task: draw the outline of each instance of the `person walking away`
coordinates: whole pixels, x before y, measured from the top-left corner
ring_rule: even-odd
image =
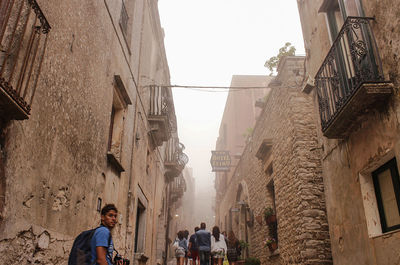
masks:
[[[101,211],[101,227],[97,228],[91,240],[91,264],[104,265],[112,265],[112,259],[114,248],[114,244],[111,235],[111,231],[115,226],[117,222],[117,217],[118,211],[114,204],[106,204]]]
[[[198,261],[199,255],[197,242],[196,237],[196,232],[199,231],[200,228],[199,227],[195,227],[194,229],[195,233],[190,236],[189,240],[188,253],[190,264],[191,265],[198,265]]]
[[[187,246],[185,254],[184,264],[187,265],[188,263],[188,253],[189,237],[189,232],[188,230],[184,230],[184,236],[186,240],[187,244]]]
[[[196,232],[197,246],[198,246],[200,261],[200,265],[209,265],[210,258],[211,242],[211,236],[210,232],[206,231],[206,225],[203,221],[200,225],[200,230]]]
[[[186,253],[188,249],[187,246],[188,246],[187,241],[184,236],[184,231],[179,231],[178,234],[178,247],[175,251],[175,255],[177,259],[177,265],[184,265],[185,253]]]
[[[225,240],[224,235],[220,233],[220,230],[218,226],[214,226],[212,230],[211,245],[211,254],[213,262],[213,265],[222,265],[225,254],[227,250],[227,246]]]
[[[230,265],[236,265],[237,260],[238,262],[238,257],[240,256],[241,248],[240,244],[233,231],[230,231],[228,235],[227,246],[227,258]]]

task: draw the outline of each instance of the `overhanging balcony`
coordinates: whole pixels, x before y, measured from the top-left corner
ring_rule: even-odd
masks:
[[[25,0],[21,1],[3,0],[0,3],[0,117],[4,120],[19,120],[28,119],[31,111],[31,105],[33,101],[44,55],[50,26],[39,6],[35,0]]]
[[[348,17],[345,22],[315,78],[319,105],[319,109],[323,134],[328,138],[338,139],[347,137],[358,123],[360,117],[369,111],[379,106],[392,94],[393,84],[385,81],[384,78],[379,54],[371,28],[369,23],[373,18],[357,17]]]
[[[180,143],[178,138],[177,137],[173,137],[168,140],[165,151],[165,159],[164,164],[166,169],[165,176],[168,182],[177,177],[180,175],[188,161],[188,157],[187,156],[183,151],[185,149],[184,145]]]
[[[171,184],[171,191],[170,189],[172,201],[175,202],[179,200],[183,195],[186,190],[186,182],[181,173],[179,176],[180,177],[175,178],[173,182]]]

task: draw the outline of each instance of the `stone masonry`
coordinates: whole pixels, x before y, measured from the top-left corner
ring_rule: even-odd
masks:
[[[313,112],[312,97],[301,92],[300,85],[304,77],[304,57],[286,57],[280,63],[278,70],[279,74],[270,84],[271,91],[265,102],[263,110],[257,121],[254,131],[246,146],[238,164],[234,170],[232,179],[229,183],[219,206],[220,220],[227,220],[228,224],[223,223],[226,228],[230,225],[240,240],[247,240],[250,245],[248,255],[259,258],[263,264],[332,264],[330,245],[326,213],[321,163],[321,151],[318,147],[315,116]],[[278,244],[278,249],[272,253],[264,245],[265,238],[272,236],[264,220],[263,213],[266,206],[276,207]],[[259,151],[266,139],[272,145],[264,151]],[[232,212],[231,210],[239,207],[240,212]]]

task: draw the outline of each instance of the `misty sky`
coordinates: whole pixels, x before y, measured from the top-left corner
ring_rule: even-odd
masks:
[[[296,0],[281,0],[277,1],[265,0],[159,0],[159,10],[161,18],[161,24],[165,32],[165,43],[172,84],[185,85],[229,86],[232,75],[268,75],[268,71],[264,66],[265,61],[276,54],[280,48],[287,42],[291,42],[297,49],[296,54],[305,54]],[[173,92],[180,140],[186,147],[185,153],[190,157],[189,166],[193,168],[197,189],[214,191],[213,184],[214,178],[209,161],[211,154],[211,150],[215,150],[215,145],[227,95],[227,92],[202,92],[195,90],[179,88],[173,88]]]

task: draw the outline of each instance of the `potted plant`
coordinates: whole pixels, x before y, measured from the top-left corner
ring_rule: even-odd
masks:
[[[266,207],[264,210],[264,217],[268,226],[269,224],[274,223],[276,222],[276,214],[275,214],[273,209],[271,208],[273,207]]]
[[[260,265],[261,263],[259,259],[258,258],[250,257],[248,258],[246,258],[245,263],[245,265]]]
[[[245,260],[243,259],[245,251],[245,249],[249,247],[249,245],[246,241],[242,240],[239,240],[239,242],[241,250],[240,252],[241,252],[239,260],[235,263],[238,265],[243,265],[245,264]]]
[[[267,238],[264,242],[264,247],[268,247],[271,252],[274,252],[278,247],[278,246],[277,242],[275,238]]]

